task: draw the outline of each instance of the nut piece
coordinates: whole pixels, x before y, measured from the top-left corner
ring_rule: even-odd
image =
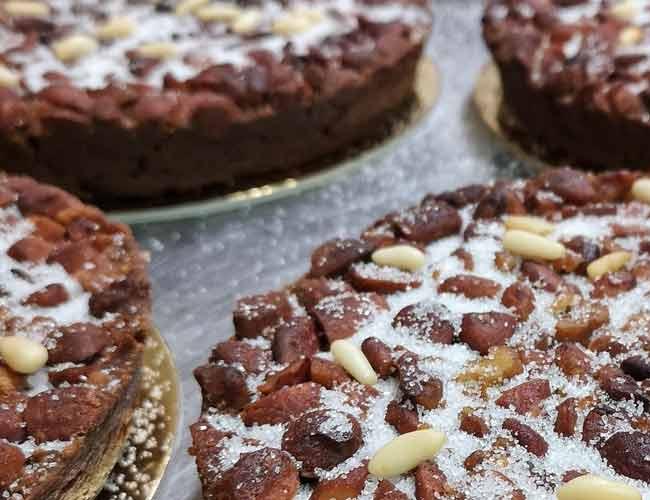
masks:
[[[38,1],[16,0],[12,0],[4,3],[3,6],[4,10],[13,17],[47,17],[50,13],[50,9],[49,5]]]
[[[13,336],[0,338],[0,355],[6,364],[14,371],[21,374],[33,374],[46,365],[48,357],[48,352],[44,346],[39,343],[25,337]]]
[[[15,88],[19,86],[20,82],[20,78],[18,74],[4,65],[0,64],[0,87]]]
[[[520,230],[544,236],[550,234],[554,229],[554,225],[550,223],[546,220],[540,217],[517,215],[505,217],[504,223],[507,229],[512,230]]]
[[[137,53],[142,57],[154,59],[166,59],[174,57],[176,54],[176,45],[170,42],[153,42],[151,43],[143,44],[137,49]]]
[[[377,383],[378,379],[377,375],[366,357],[360,349],[350,342],[346,340],[337,340],[331,344],[331,351],[336,361],[351,375],[358,381],[363,384],[369,385],[373,385]]]
[[[632,198],[643,203],[650,204],[650,178],[641,178],[634,182],[632,186],[631,191]]]
[[[421,463],[434,457],[446,443],[446,437],[444,433],[429,429],[425,429],[401,435],[382,447],[369,462],[368,467],[370,473],[381,478],[396,476],[407,472],[415,468]]]
[[[250,9],[245,11],[235,20],[233,22],[231,26],[232,31],[237,34],[246,34],[252,32],[258,27],[262,20],[262,14],[260,10],[256,9]]]
[[[204,22],[214,22],[216,21],[231,22],[238,18],[242,14],[242,10],[234,4],[218,2],[209,5],[200,7],[195,13],[197,18]]]
[[[631,253],[624,251],[616,251],[603,256],[589,264],[587,268],[587,274],[593,281],[606,273],[615,272],[623,268],[632,257]]]
[[[64,62],[69,62],[74,61],[93,52],[98,49],[98,44],[96,40],[86,35],[80,34],[76,34],[64,38],[52,44],[52,49],[57,57]]]
[[[318,10],[302,8],[303,9],[294,9],[278,19],[273,23],[272,30],[276,34],[284,36],[288,36],[305,32],[317,24],[322,20],[322,13]]]
[[[634,0],[620,0],[614,5],[609,9],[609,13],[620,20],[625,21],[630,21],[640,13],[638,3]]]
[[[372,261],[379,265],[394,267],[406,271],[416,272],[425,265],[425,254],[417,248],[407,245],[396,245],[377,249],[372,255]]]
[[[525,231],[515,229],[506,231],[503,240],[503,244],[504,248],[513,254],[531,259],[554,260],[562,258],[565,254],[565,247],[561,244],[536,234]]]
[[[632,26],[624,29],[619,33],[618,40],[619,44],[623,46],[630,46],[635,45],[639,43],[643,40],[643,32],[637,27]]]
[[[210,1],[208,0],[183,0],[178,3],[175,9],[175,13],[178,15],[183,15],[193,13],[205,5]]]
[[[576,478],[561,486],[557,492],[557,496],[558,500],[641,500],[641,493],[636,489],[626,484],[605,479],[601,477],[591,474],[587,474]]]
[[[100,40],[112,40],[129,37],[135,30],[135,24],[130,18],[124,17],[115,17],[97,26],[96,35]]]

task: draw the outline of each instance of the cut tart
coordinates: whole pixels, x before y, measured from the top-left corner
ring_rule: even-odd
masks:
[[[124,198],[158,198],[173,195],[195,196],[210,188],[232,190],[251,179],[270,179],[282,172],[295,173],[308,164],[384,132],[389,118],[413,96],[415,71],[431,24],[430,12],[422,0],[261,0],[257,1],[173,0],[40,1],[13,0],[0,3],[0,165],[60,186],[75,194],[102,201]]]
[[[569,161],[576,165],[599,169],[612,165],[627,168],[650,168],[650,91],[648,76],[650,57],[650,33],[647,28],[650,17],[650,2],[643,0],[489,0],[483,20],[484,37],[500,72],[503,94],[502,124],[527,147],[552,160]]]
[[[546,171],[534,179],[469,186],[454,191],[429,195],[418,205],[384,216],[355,239],[335,239],[314,251],[309,273],[286,289],[239,299],[234,312],[234,337],[215,346],[208,363],[194,370],[203,393],[203,416],[192,426],[193,446],[205,500],[226,499],[469,499],[633,499],[650,498],[650,349],[648,297],[650,289],[650,181],[624,170],[596,176],[564,168]]]
[[[27,177],[1,176],[0,181],[0,376],[0,498],[15,500],[78,500],[94,498],[119,455],[139,389],[143,341],[150,326],[150,303],[146,259],[126,226],[108,221],[100,211],[57,188],[41,184]]]

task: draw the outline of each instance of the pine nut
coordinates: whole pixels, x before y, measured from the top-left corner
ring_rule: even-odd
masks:
[[[557,496],[558,500],[642,500],[640,492],[635,488],[624,483],[611,481],[592,474],[588,474],[576,478],[561,486],[557,492]]]
[[[528,216],[508,216],[505,220],[505,225],[507,229],[520,230],[544,236],[549,234],[553,231],[555,226],[544,219],[540,217]]]
[[[223,3],[214,3],[196,10],[196,17],[205,22],[212,22],[216,21],[231,22],[239,17],[242,12],[240,8],[233,4]]]
[[[643,32],[639,28],[635,27],[627,27],[619,33],[618,41],[620,45],[626,46],[630,46],[635,45],[639,43],[643,40]]]
[[[554,260],[562,258],[566,251],[563,245],[539,235],[525,231],[514,229],[506,231],[503,240],[503,244],[504,248],[513,254],[532,259],[550,260]]]
[[[15,336],[8,337],[0,337],[0,355],[6,364],[10,368],[14,371],[21,374],[32,374],[44,367],[47,362],[48,357],[48,353],[44,346],[39,343],[25,337]]]
[[[629,21],[639,14],[639,10],[635,0],[622,0],[617,3],[610,8],[609,13],[615,17],[621,20],[625,21]]]
[[[52,45],[52,49],[57,57],[64,62],[71,62],[87,55],[97,50],[98,44],[96,40],[88,36],[80,34],[75,35],[71,35],[56,42]]]
[[[208,4],[209,0],[182,0],[176,7],[174,12],[178,15],[184,15],[188,14],[193,13],[198,9],[204,5]]]
[[[11,0],[1,5],[8,14],[14,17],[47,17],[50,13],[50,6],[40,1],[18,0]]]
[[[301,33],[307,31],[322,19],[322,15],[319,11],[312,9],[295,9],[274,22],[272,30],[276,34],[284,36],[288,36]]]
[[[394,267],[406,271],[414,272],[422,268],[425,264],[425,254],[417,248],[407,245],[396,245],[377,249],[372,255],[373,262],[379,265]]]
[[[245,11],[234,20],[231,26],[232,32],[239,34],[245,34],[254,31],[260,24],[262,20],[262,15],[260,11],[256,9],[250,9]]]
[[[643,178],[636,180],[631,189],[631,194],[634,199],[643,203],[650,204],[650,178]]]
[[[623,251],[619,251],[617,252],[613,252],[602,257],[590,263],[587,268],[587,274],[592,279],[596,279],[605,274],[611,272],[615,272],[623,268],[632,257],[631,253]]]
[[[135,30],[135,25],[131,19],[124,17],[115,17],[98,26],[96,32],[97,37],[102,40],[111,40],[125,38],[131,35]]]
[[[331,352],[335,360],[339,364],[354,378],[359,382],[366,385],[373,385],[377,383],[378,379],[377,375],[370,364],[363,352],[351,342],[346,340],[337,340],[331,344]]]
[[[370,473],[380,478],[397,476],[413,469],[421,463],[434,457],[446,443],[446,437],[444,433],[428,429],[403,434],[394,439],[379,450],[369,462],[368,469]]]
[[[137,50],[139,55],[146,58],[157,59],[167,59],[176,56],[176,46],[170,42],[154,42],[141,45]]]
[[[19,86],[20,82],[20,76],[15,72],[3,65],[0,65],[0,87],[15,88]]]

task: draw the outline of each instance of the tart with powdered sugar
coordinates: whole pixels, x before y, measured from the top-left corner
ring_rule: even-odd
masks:
[[[207,0],[114,0],[77,2],[70,0],[3,0],[0,4],[0,163],[5,167],[60,186],[80,196],[102,201],[124,198],[157,198],[169,195],[195,196],[209,188],[233,190],[244,183],[299,172],[300,168],[384,132],[390,117],[413,97],[415,70],[432,21],[424,0],[271,0],[239,1]]]
[[[130,231],[126,226],[108,221],[98,209],[82,204],[78,199],[57,188],[40,184],[29,178],[3,176],[0,180],[0,406],[0,498],[14,500],[52,500],[93,498],[119,455],[139,386],[143,341],[149,326],[150,304],[145,255],[139,250]]]
[[[418,205],[389,214],[372,225],[357,239],[335,239],[313,252],[309,273],[286,289],[239,299],[234,312],[234,336],[213,349],[209,362],[194,371],[203,393],[203,416],[192,426],[193,448],[205,499],[339,500],[474,499],[646,500],[650,498],[650,248],[650,180],[624,170],[595,176],[565,168],[547,171],[532,179],[471,186],[427,197]]]
[[[484,37],[501,75],[504,106],[501,123],[519,140],[530,149],[552,160],[569,161],[577,165],[600,169],[610,165],[626,168],[650,168],[650,91],[648,75],[650,68],[650,2],[643,0],[489,0],[483,20]]]

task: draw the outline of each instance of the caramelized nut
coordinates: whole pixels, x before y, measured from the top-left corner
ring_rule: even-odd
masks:
[[[71,62],[83,57],[97,50],[98,45],[96,40],[86,35],[81,34],[71,35],[52,44],[52,49],[57,57],[64,62]]]
[[[124,17],[115,17],[98,26],[96,30],[96,36],[101,40],[111,40],[125,38],[132,34],[135,30],[135,24],[130,18]]]
[[[198,19],[205,22],[213,22],[218,21],[227,22],[231,22],[239,17],[242,12],[240,8],[233,4],[218,2],[212,4],[200,7],[195,14]]]
[[[615,272],[623,268],[632,257],[631,253],[624,251],[616,251],[603,256],[589,264],[587,268],[587,274],[593,281],[606,273]]]
[[[512,253],[529,259],[554,260],[562,258],[565,253],[565,247],[561,244],[534,233],[518,230],[508,230],[503,237],[503,245],[505,249]]]
[[[137,50],[137,53],[142,57],[154,59],[168,59],[174,57],[176,54],[176,45],[170,42],[154,42],[141,45]]]
[[[415,468],[421,463],[434,457],[446,443],[446,437],[444,433],[429,429],[425,429],[401,435],[382,447],[369,462],[368,467],[370,473],[381,478],[396,476],[407,472]]]
[[[182,0],[176,5],[175,12],[178,15],[183,15],[195,12],[198,9],[209,3],[209,0]]]
[[[544,236],[550,234],[554,229],[554,225],[540,217],[515,215],[506,217],[504,222],[507,229],[512,230],[520,230]]]
[[[650,178],[641,178],[634,182],[632,186],[631,191],[632,198],[643,203],[650,204]]]
[[[407,245],[396,245],[377,249],[372,255],[372,261],[379,265],[394,267],[402,270],[414,272],[422,268],[425,264],[425,256],[423,252],[413,246]]]
[[[523,371],[522,363],[516,351],[506,346],[500,346],[491,348],[488,356],[479,359],[458,375],[457,380],[460,382],[475,382],[480,384],[483,390],[515,376]]]
[[[331,344],[331,351],[335,359],[340,365],[344,367],[347,372],[359,382],[366,385],[373,385],[377,383],[378,377],[366,357],[360,349],[350,342],[346,340],[337,340]]]
[[[19,86],[20,82],[20,78],[18,74],[4,65],[0,64],[0,87],[14,88]]]
[[[4,3],[3,6],[4,10],[10,15],[14,17],[47,17],[50,13],[50,7],[45,3],[39,1],[21,0],[11,0]]]
[[[244,34],[252,32],[258,27],[262,20],[262,14],[260,10],[256,9],[248,9],[233,21],[231,28],[234,33],[240,34]]]
[[[557,492],[557,500],[641,500],[641,495],[637,489],[621,482],[615,482],[592,474],[588,474],[576,478],[561,486]]]
[[[45,366],[48,358],[48,352],[44,346],[39,343],[25,337],[13,336],[0,338],[0,355],[6,364],[14,371],[21,374],[33,374]]]
[[[395,372],[395,366],[392,359],[392,351],[389,346],[380,340],[374,337],[369,337],[364,340],[361,346],[362,351],[375,371],[382,377],[386,377]]]

